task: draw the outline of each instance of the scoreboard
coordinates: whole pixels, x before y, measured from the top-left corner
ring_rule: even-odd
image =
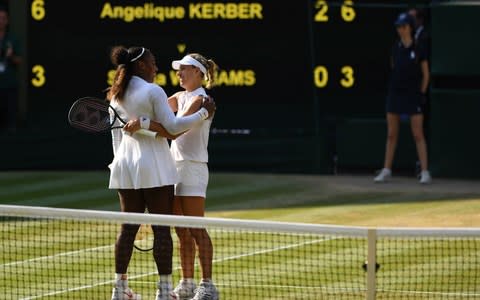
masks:
[[[102,96],[102,91],[112,83],[114,71],[109,59],[110,49],[116,45],[148,47],[156,55],[159,72],[154,81],[164,88],[169,95],[180,89],[175,71],[171,69],[171,61],[180,58],[190,52],[197,52],[215,60],[220,67],[217,77],[218,86],[210,92],[217,100],[219,112],[215,122],[222,128],[241,128],[286,126],[283,116],[274,116],[275,106],[286,107],[292,115],[298,114],[298,127],[310,126],[301,114],[312,101],[311,75],[308,71],[311,66],[307,12],[302,5],[291,6],[272,1],[240,2],[152,1],[95,1],[67,2],[51,0],[32,0],[31,5],[31,17],[29,23],[29,67],[31,71],[30,100],[35,109],[53,111],[66,110],[75,98],[87,95]],[[263,124],[264,119],[271,121],[271,125]],[[43,99],[50,99],[47,104]]]
[[[316,0],[281,1],[263,0],[243,1],[221,0],[103,0],[71,1],[49,0],[27,0],[28,37],[28,118],[38,127],[55,127],[69,135],[82,135],[67,126],[66,112],[76,98],[87,96],[104,97],[104,90],[112,83],[114,71],[109,59],[110,49],[116,45],[148,47],[155,54],[159,71],[154,81],[170,95],[181,89],[170,62],[192,52],[197,52],[215,60],[220,67],[217,77],[218,86],[209,92],[216,100],[218,108],[211,133],[220,136],[211,140],[212,146],[224,139],[231,143],[246,145],[251,154],[265,149],[258,149],[259,141],[284,137],[289,137],[269,146],[275,148],[310,148],[299,141],[304,138],[320,140],[319,148],[329,148],[320,133],[324,131],[324,120],[348,117],[382,117],[388,79],[390,50],[395,37],[393,22],[398,13],[407,8],[404,1],[388,1],[388,5],[380,5],[378,1],[342,0],[338,1]],[[317,155],[318,147],[299,152],[299,156],[308,158]],[[221,149],[215,154],[221,157]]]

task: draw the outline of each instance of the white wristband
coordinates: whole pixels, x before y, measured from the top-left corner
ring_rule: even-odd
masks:
[[[209,117],[209,115],[208,110],[206,108],[202,107],[198,112],[204,121],[205,120]]]
[[[147,131],[150,127],[150,119],[146,117],[141,117],[140,120],[140,127],[143,129],[147,129]]]

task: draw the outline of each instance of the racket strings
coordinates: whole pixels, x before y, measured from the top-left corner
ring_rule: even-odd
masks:
[[[112,118],[108,103],[103,103],[97,100],[89,99],[78,99],[72,106],[69,112],[69,121],[72,126],[81,129],[88,131],[95,132],[100,132],[105,131],[111,129],[111,124]]]

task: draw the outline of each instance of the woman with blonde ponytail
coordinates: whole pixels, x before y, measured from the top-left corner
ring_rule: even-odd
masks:
[[[208,144],[209,134],[212,118],[209,118],[172,141],[171,150],[180,178],[180,182],[175,187],[174,213],[180,215],[204,217],[206,194],[209,176],[208,165]],[[182,277],[174,290],[181,300],[185,299],[200,300],[219,300],[219,295],[212,279],[212,270],[213,248],[211,240],[206,229],[183,228],[176,228],[176,232],[179,239],[179,243],[182,272]],[[173,111],[177,112],[177,116],[184,116],[200,106],[202,102],[196,96],[208,97],[204,87],[210,90],[215,84],[215,75],[218,68],[214,61],[196,53],[186,55],[180,60],[173,61],[172,66],[177,72],[180,84],[184,90],[169,98],[169,104]],[[202,277],[197,289],[194,278],[194,271],[196,248],[198,248],[198,254],[200,262]]]

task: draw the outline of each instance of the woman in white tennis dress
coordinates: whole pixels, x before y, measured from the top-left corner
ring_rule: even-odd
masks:
[[[111,171],[109,188],[118,190],[121,211],[143,213],[147,208],[149,213],[171,214],[173,210],[174,184],[178,183],[178,176],[165,136],[171,136],[166,132],[161,132],[156,138],[138,133],[129,134],[120,130],[113,130],[112,134],[114,158],[109,167]],[[111,54],[112,63],[117,66],[114,83],[108,93],[111,104],[125,119],[142,115],[141,128],[150,129],[150,119],[161,124],[170,134],[178,134],[203,122],[214,111],[214,105],[210,102],[204,103],[202,108],[192,115],[181,118],[175,117],[168,104],[166,95],[162,88],[153,83],[157,70],[154,56],[149,50],[142,47],[135,47],[127,49],[123,47],[115,47]],[[124,300],[141,299],[140,295],[133,292],[128,286],[126,273],[133,249],[133,242],[140,225],[123,223],[115,247],[115,265],[116,279],[112,294],[112,299]],[[159,279],[156,300],[176,299],[171,282],[173,245],[169,226],[152,226],[154,234],[154,245],[153,254],[158,269]]]

